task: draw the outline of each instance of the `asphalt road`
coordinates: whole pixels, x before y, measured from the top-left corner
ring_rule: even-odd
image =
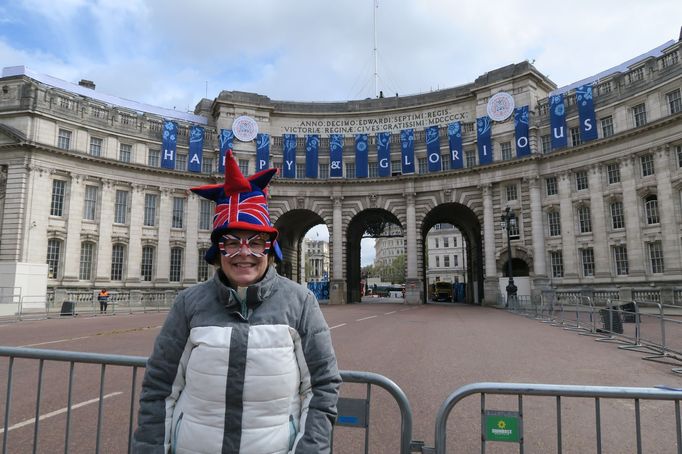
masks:
[[[682,377],[672,373],[668,365],[640,360],[642,354],[620,350],[615,345],[496,309],[459,305],[432,305],[360,304],[322,307],[331,331],[340,369],[376,372],[391,379],[406,393],[412,407],[414,423],[412,438],[433,446],[437,409],[452,391],[466,384],[489,381],[593,385],[682,387]],[[0,345],[147,356],[166,314],[138,314],[60,319],[11,323],[0,326]],[[69,364],[45,362],[41,401],[38,452],[64,452]],[[30,453],[35,425],[38,360],[15,360],[7,453]],[[72,390],[72,403],[81,406],[72,410],[68,444],[70,453],[94,453],[101,369],[94,365],[76,365]],[[105,370],[103,420],[99,452],[117,453],[126,451],[132,374],[130,369],[110,366]],[[589,399],[562,399],[562,446],[565,453],[596,452],[594,401]],[[399,453],[400,420],[398,407],[387,392],[372,387],[370,414],[369,453]],[[552,398],[524,398],[523,410],[526,453],[556,452],[556,401]],[[635,452],[635,405],[633,401],[601,401],[602,444],[604,453]],[[671,402],[641,402],[643,452],[675,453],[675,408]],[[480,452],[480,397],[469,397],[455,408],[448,422],[448,452]],[[334,441],[335,454],[364,453],[364,430],[337,426]],[[0,420],[4,422],[8,360],[0,360]],[[516,410],[517,398],[486,397],[486,409]],[[366,391],[365,385],[345,384],[341,394],[347,397],[362,397]],[[517,445],[489,442],[487,453],[519,452]],[[138,371],[135,392],[139,389],[142,371]]]

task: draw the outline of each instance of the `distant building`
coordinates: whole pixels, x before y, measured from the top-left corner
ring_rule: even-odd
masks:
[[[385,235],[390,235],[390,237],[378,238],[375,239],[375,265],[389,265],[399,256],[406,254],[406,243],[401,229],[395,225],[390,225],[384,232]]]
[[[303,273],[306,282],[315,282],[324,280],[328,280],[329,274],[329,242],[320,240],[313,240],[305,238],[302,243],[302,252],[304,268]]]
[[[426,274],[429,285],[435,282],[464,282],[465,278],[466,262],[466,244],[463,243],[463,238],[459,230],[450,224],[444,223],[440,223],[435,225],[429,232],[426,237],[427,264],[426,269]]]

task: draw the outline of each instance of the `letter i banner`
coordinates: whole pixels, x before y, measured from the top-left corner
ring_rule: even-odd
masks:
[[[401,140],[401,150],[402,170],[402,174],[411,174],[415,172],[414,155],[414,129],[401,130],[400,136]]]
[[[559,94],[550,96],[550,118],[551,140],[551,146],[552,150],[559,149],[567,146],[568,143],[567,138],[565,110],[563,94]]]
[[[453,123],[448,124],[448,140],[450,156],[450,169],[459,169],[463,168],[462,143],[462,138],[461,123],[458,121]]]
[[[296,134],[284,134],[283,139],[283,160],[284,158],[282,169],[284,178],[296,178]]]
[[[479,158],[479,164],[482,165],[493,163],[492,149],[491,128],[491,120],[489,116],[484,116],[477,119],[477,143]]]
[[[196,125],[190,128],[189,145],[189,157],[188,170],[192,172],[201,172],[202,168],[204,133],[204,128],[200,126]]]
[[[269,168],[270,153],[270,138],[269,134],[259,133],[256,138],[256,144],[257,148],[256,155],[256,172]]]
[[[161,164],[161,168],[171,169],[175,169],[175,162],[177,143],[177,125],[174,121],[165,120],[163,126],[162,144],[163,150]]]
[[[591,141],[597,139],[596,120],[595,111],[593,101],[592,84],[586,84],[576,88],[576,98],[578,107],[580,124],[580,130],[581,140],[584,142]]]
[[[318,155],[320,139],[319,140],[319,135],[306,135],[306,178],[318,178]]]
[[[220,157],[218,165],[218,170],[222,175],[225,171],[225,158],[227,150],[231,149],[233,148],[234,134],[232,130],[226,129],[221,129],[219,137],[219,147],[220,145],[219,153]]]
[[[391,134],[387,132],[383,132],[376,135],[376,142],[378,165],[378,173],[380,177],[387,177],[391,175],[390,143],[390,138]]]
[[[356,166],[356,178],[368,178],[368,134],[356,134],[355,137]]]
[[[330,150],[330,178],[342,178],[343,174],[342,163],[343,163],[342,156],[344,142],[344,138],[342,134],[331,134],[329,138]]]
[[[427,151],[428,167],[429,172],[436,172],[441,171],[440,140],[438,126],[432,126],[425,128],[426,146]]]
[[[516,154],[518,158],[530,155],[531,152],[529,144],[529,113],[528,106],[521,106],[523,107],[516,108],[514,114],[516,146]]]

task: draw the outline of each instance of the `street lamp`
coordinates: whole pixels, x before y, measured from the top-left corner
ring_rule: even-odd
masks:
[[[514,283],[512,267],[512,256],[510,238],[510,231],[512,227],[516,225],[516,215],[510,207],[506,207],[505,212],[502,216],[501,226],[506,230],[507,236],[508,262],[507,264],[508,268],[508,275],[509,279],[508,284],[506,287],[507,297],[507,302],[505,307],[509,307],[509,301],[516,302],[517,294],[517,288]]]

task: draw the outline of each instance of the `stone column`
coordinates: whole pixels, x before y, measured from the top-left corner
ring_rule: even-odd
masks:
[[[127,250],[128,256],[127,260],[126,277],[125,279],[127,283],[139,283],[141,279],[142,240],[142,227],[144,216],[144,185],[134,184],[131,189],[131,205],[129,227],[129,241]]]
[[[420,304],[422,301],[422,291],[421,280],[419,279],[417,267],[417,238],[416,219],[415,196],[415,192],[403,193],[406,201],[406,237],[407,245],[406,249],[407,257],[407,270],[406,283],[405,302],[408,304]]]
[[[197,282],[198,276],[198,235],[197,237],[199,214],[199,201],[197,195],[190,192],[187,199],[187,221],[185,225],[185,240],[184,269],[184,276],[183,285],[192,284]]]
[[[50,178],[51,172],[47,169],[31,165],[26,168],[30,172],[28,202],[26,208],[26,212],[28,217],[27,224],[24,228],[24,250],[20,261],[24,261],[34,263],[46,263],[48,238],[47,237],[47,229],[50,213],[52,189],[52,179]],[[24,214],[17,210],[16,216],[21,216]],[[9,198],[5,205],[10,205],[11,201]]]
[[[83,215],[84,197],[84,188],[82,182],[82,176],[78,174],[72,174],[69,191],[68,209],[66,221],[66,234],[63,281],[68,282],[73,282],[78,281],[79,277],[81,241],[81,227]]]
[[[634,161],[633,157],[628,157],[621,160],[621,176],[623,196],[623,207],[625,220],[629,277],[640,277],[644,276],[644,257],[641,240],[640,205],[639,197],[636,191],[636,179]]]
[[[550,282],[547,276],[546,263],[546,252],[541,194],[540,180],[536,176],[528,179],[530,197],[531,219],[531,236],[533,244],[533,269],[531,295],[534,301],[540,301],[541,295],[550,288]]]
[[[172,203],[171,198],[172,194],[170,188],[162,188],[160,192],[159,213],[158,244],[155,282],[164,283],[169,283],[170,261],[170,233],[172,213]]]
[[[655,152],[655,171],[657,183],[657,197],[662,239],[662,248],[664,252],[664,271],[666,275],[679,275],[682,271],[682,257],[680,256],[679,233],[679,228],[675,220],[675,207],[674,200],[680,200],[673,195],[670,172],[671,167],[670,163],[669,146],[661,147]]]
[[[115,210],[115,191],[112,180],[102,179],[100,216],[99,223],[99,235],[97,259],[96,276],[97,286],[110,281],[111,271],[112,243],[111,245],[113,214]]]
[[[483,230],[485,274],[484,287],[485,299],[483,304],[488,305],[497,305],[497,296],[499,288],[499,278],[497,275],[497,271],[495,255],[495,226],[496,224],[492,196],[492,184],[484,184],[479,186],[483,193]]]
[[[346,282],[343,276],[343,242],[342,238],[343,232],[342,207],[343,196],[332,196],[333,210],[333,217],[332,236],[331,240],[333,245],[332,256],[332,275],[330,281],[330,303],[335,304],[346,304],[347,300],[346,296]]]
[[[590,201],[590,207],[593,237],[591,243],[594,252],[595,270],[595,278],[609,278],[611,275],[611,270],[609,258],[609,248],[607,234],[607,221],[605,217],[607,210],[605,206],[603,194],[603,183],[601,166],[595,165],[590,168],[589,175]]]
[[[576,224],[573,212],[573,203],[571,198],[572,174],[568,173],[562,173],[559,178],[560,215],[562,242],[562,253],[564,269],[564,278],[578,278],[576,243],[575,239],[576,229]]]

